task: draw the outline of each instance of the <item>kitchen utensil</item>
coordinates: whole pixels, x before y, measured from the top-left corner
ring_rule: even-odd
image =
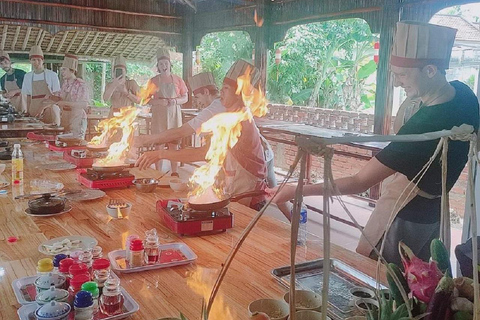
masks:
[[[122,214],[120,209],[123,209],[128,207],[128,205],[124,200],[118,199],[110,199],[108,206],[108,207],[113,209],[114,207],[117,211],[117,216],[123,218],[123,214]]]
[[[127,168],[133,167],[133,165],[131,164],[105,165],[99,165],[93,164],[92,167],[93,170],[100,172],[116,172],[121,171]]]
[[[232,196],[225,194],[224,200],[208,203],[191,203],[189,198],[188,207],[195,210],[202,211],[213,210],[220,209],[226,206],[231,202],[235,202],[239,200],[244,198],[264,195],[267,193],[263,190],[259,190],[255,191],[247,192]]]
[[[138,191],[147,193],[150,192],[154,191],[158,184],[158,180],[157,179],[149,178],[140,178],[142,179],[137,179],[133,180],[133,183]]]

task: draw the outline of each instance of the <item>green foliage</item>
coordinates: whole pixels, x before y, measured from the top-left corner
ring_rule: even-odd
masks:
[[[31,64],[29,63],[13,63],[12,66],[13,68],[22,70],[26,72],[30,72],[31,70]],[[0,77],[2,77],[5,73],[1,68],[0,71]]]

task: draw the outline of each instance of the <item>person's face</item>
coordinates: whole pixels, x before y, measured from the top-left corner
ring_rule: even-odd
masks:
[[[394,87],[402,87],[405,91],[407,97],[412,98],[417,98],[422,97],[428,90],[430,81],[430,78],[426,75],[425,68],[405,68],[393,66],[390,66],[390,69],[394,76]]]
[[[73,74],[70,69],[65,67],[61,67],[60,70],[61,77],[64,79],[69,79],[71,78]]]
[[[210,95],[208,90],[206,89],[202,89],[201,92],[194,94],[194,98],[196,103],[199,107],[203,108],[207,107],[210,103]]]
[[[240,96],[236,94],[236,88],[226,83],[223,83],[223,85],[220,91],[220,100],[223,106],[225,106],[227,109],[233,107],[238,101],[238,100],[242,98]]]
[[[39,58],[31,58],[30,61],[33,69],[36,70],[37,70],[43,67],[43,59]]]
[[[0,63],[0,67],[6,72],[10,71],[11,67],[11,61],[8,59],[3,59]]]
[[[158,61],[157,66],[158,72],[162,74],[169,72],[170,72],[170,70],[171,64],[169,60],[163,59]]]

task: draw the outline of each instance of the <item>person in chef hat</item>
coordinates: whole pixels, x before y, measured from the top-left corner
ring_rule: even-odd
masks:
[[[376,259],[372,245],[379,248],[384,237],[385,247],[382,255],[388,262],[401,263],[398,247],[399,242],[403,241],[418,257],[427,261],[430,257],[430,241],[439,237],[442,187],[442,172],[439,158],[434,161],[416,186],[414,178],[429,160],[437,146],[438,141],[400,143],[392,142],[367,163],[356,175],[335,180],[341,194],[358,194],[383,181],[381,195],[365,227],[357,248],[357,252]],[[466,123],[478,130],[479,118],[479,107],[477,97],[467,85],[458,81],[447,81],[446,74],[456,33],[455,29],[426,23],[405,21],[398,22],[390,59],[390,69],[394,77],[394,85],[404,89],[408,99],[417,99],[421,102],[418,111],[409,118],[398,131],[398,135],[417,134],[451,129]],[[448,148],[447,191],[452,188],[466,164],[469,147],[469,142],[455,141],[450,143]],[[304,186],[304,196],[323,195],[323,183]],[[286,187],[274,198],[275,202],[288,200],[294,198],[295,187]],[[394,221],[387,231],[388,220]],[[268,191],[272,196],[277,189],[273,189]]]

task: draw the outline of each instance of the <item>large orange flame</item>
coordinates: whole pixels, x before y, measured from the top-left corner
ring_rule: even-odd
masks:
[[[267,111],[267,101],[263,92],[257,89],[252,89],[251,80],[250,69],[247,69],[244,75],[237,79],[237,90],[236,94],[241,95],[246,108],[235,112],[229,112],[218,114],[213,117],[202,125],[201,132],[212,134],[210,147],[206,155],[206,164],[196,169],[190,179],[190,186],[192,190],[188,196],[192,197],[188,200],[193,203],[198,202],[209,202],[202,199],[208,199],[212,202],[212,191],[216,198],[221,200],[224,193],[222,182],[218,177],[224,163],[228,151],[235,146],[241,134],[242,128],[241,122],[246,121],[252,121],[254,116],[260,117],[265,115]]]
[[[210,296],[211,291],[214,283],[217,276],[217,271],[215,270],[198,267],[194,272],[193,271],[187,279],[187,285],[197,294],[201,295],[204,299],[204,301],[208,301]],[[225,302],[222,294],[218,294],[214,303],[213,304],[208,317],[209,320],[229,320],[237,318],[233,317],[232,313]],[[203,314],[202,317],[203,320]]]
[[[122,129],[122,139],[118,142],[112,143],[108,150],[108,154],[105,158],[99,159],[94,164],[98,166],[117,165],[123,164],[128,154],[129,148],[133,138],[133,122],[140,110],[135,107],[125,107],[120,110],[120,115],[108,120],[115,120],[116,128]]]
[[[142,87],[140,91],[139,95],[141,99],[141,103],[139,104],[143,105],[148,104],[148,102],[152,99],[152,95],[156,93],[158,91],[158,87],[150,80],[145,87]]]

